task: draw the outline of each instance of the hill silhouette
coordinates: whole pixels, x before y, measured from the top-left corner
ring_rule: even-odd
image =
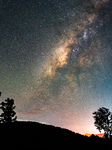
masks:
[[[100,138],[96,136],[92,135],[91,137],[84,136],[73,132],[66,129],[63,129],[61,128],[48,125],[46,125],[34,122],[18,122],[20,121],[8,124],[6,123],[1,123],[0,126],[0,148],[5,149],[10,148],[27,149],[31,148],[32,149],[49,149],[58,149],[56,148],[61,149],[68,148],[72,150],[73,149],[81,149],[79,150],[86,148],[86,149],[90,149],[91,147],[96,149],[102,147],[102,148],[106,147],[110,145],[111,141],[110,139],[106,139]]]

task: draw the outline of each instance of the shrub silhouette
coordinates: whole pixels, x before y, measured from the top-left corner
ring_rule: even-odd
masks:
[[[0,103],[1,106],[0,109],[2,109],[3,112],[0,116],[0,122],[3,123],[8,123],[15,122],[17,118],[17,116],[15,116],[16,114],[15,110],[14,112],[15,107],[14,104],[14,100],[12,99],[7,98],[5,101],[5,102]]]

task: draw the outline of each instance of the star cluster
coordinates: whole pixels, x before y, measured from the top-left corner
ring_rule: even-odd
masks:
[[[111,109],[111,101],[112,79],[111,77],[112,73],[111,69],[112,65],[111,55],[112,56],[111,44],[112,36],[111,23],[112,13],[111,9],[112,3],[110,0],[69,0],[63,1],[47,0],[37,1],[33,0],[31,1],[18,0],[14,1],[1,1],[0,10],[1,17],[2,19],[0,27],[1,36],[0,55],[0,80],[1,90],[3,94],[3,98],[10,97],[15,99],[16,107],[19,120],[32,120],[54,125],[64,127],[79,133],[96,132],[93,125],[92,112],[102,105]]]

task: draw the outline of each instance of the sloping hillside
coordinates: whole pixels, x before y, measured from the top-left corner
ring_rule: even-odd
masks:
[[[63,149],[66,148],[73,149],[77,147],[77,149],[86,148],[86,149],[88,148],[89,150],[90,146],[95,147],[95,148],[101,146],[99,147],[104,146],[105,142],[101,140],[103,140],[104,139],[93,137],[91,138],[83,136],[84,135],[77,134],[66,129],[62,129],[57,127],[49,126],[51,125],[46,125],[34,122],[14,122],[16,123],[6,124],[0,124],[0,147],[5,149],[8,148],[12,148],[16,149],[17,148],[26,149],[30,148],[31,149],[40,149],[41,146],[41,149],[49,148],[53,149],[56,148],[60,149],[59,148]]]

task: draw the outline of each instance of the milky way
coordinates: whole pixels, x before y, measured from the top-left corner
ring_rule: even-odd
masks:
[[[112,65],[112,58],[111,60],[112,52],[111,38],[112,33],[111,26],[112,20],[111,22],[112,13],[111,9],[112,3],[108,0],[77,0],[67,0],[63,2],[61,1],[42,1],[29,1],[26,3],[25,1],[5,2],[1,2],[1,10],[2,23],[0,26],[0,30],[2,34],[0,50],[1,50],[0,56],[1,62],[1,74],[0,79],[2,95],[2,98],[10,97],[15,99],[17,113],[20,120],[31,120],[62,127],[81,133],[92,132],[90,133],[97,132],[93,124],[92,112],[99,107],[103,106],[111,109],[112,104],[111,101],[112,79],[111,77],[112,73],[111,69]]]

